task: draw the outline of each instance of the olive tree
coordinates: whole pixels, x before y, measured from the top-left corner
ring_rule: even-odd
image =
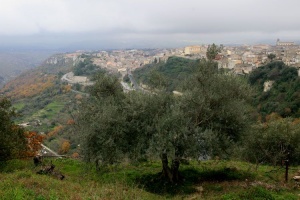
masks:
[[[277,165],[281,165],[283,160],[290,159],[291,163],[296,164],[300,164],[299,154],[300,155],[299,141],[300,143],[300,124],[298,119],[298,121],[291,118],[273,118],[265,123],[260,123],[253,125],[253,127],[245,139],[244,146],[244,151],[243,158],[258,165],[262,163],[266,164]]]
[[[178,170],[181,158],[185,157],[198,158],[201,154],[218,155],[240,139],[244,131],[248,126],[248,120],[249,102],[251,94],[250,86],[246,84],[246,81],[234,75],[219,73],[216,63],[204,59],[200,61],[198,69],[182,87],[183,95],[176,98],[170,109],[162,119],[158,122],[156,135],[159,146],[161,149],[161,157],[163,166],[163,170],[170,180],[177,181],[180,177]],[[167,166],[169,157],[172,161],[170,167]]]
[[[182,87],[183,96],[175,96],[171,93],[164,92],[148,93],[144,94],[137,92],[123,93],[117,78],[106,75],[101,75],[92,89],[90,98],[83,102],[78,119],[79,131],[82,136],[83,152],[86,159],[93,162],[98,166],[100,162],[105,163],[112,163],[119,162],[126,158],[133,160],[156,158],[160,158],[162,163],[162,174],[171,182],[178,182],[181,178],[179,171],[181,158],[197,158],[201,153],[201,146],[204,140],[212,136],[218,139],[216,144],[223,146],[225,139],[237,141],[247,124],[247,110],[245,104],[250,92],[248,85],[238,78],[232,75],[220,74],[217,69],[216,63],[204,59],[200,61],[198,69]]]

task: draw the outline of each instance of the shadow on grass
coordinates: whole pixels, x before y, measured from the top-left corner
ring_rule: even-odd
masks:
[[[176,183],[171,183],[163,177],[161,173],[143,175],[137,178],[136,181],[140,187],[144,189],[149,192],[157,194],[166,195],[176,195],[181,194],[181,195],[185,194],[186,195],[197,192],[195,186],[204,182],[220,182],[238,180],[253,179],[253,174],[246,172],[237,170],[236,168],[225,168],[221,169],[200,171],[196,169],[192,168],[188,168],[181,171],[180,172],[183,177],[183,181]]]

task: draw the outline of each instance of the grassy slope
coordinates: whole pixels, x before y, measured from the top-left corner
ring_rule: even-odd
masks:
[[[182,166],[182,173],[186,179],[183,183],[171,186],[167,183],[161,180],[158,174],[161,170],[160,163],[144,163],[136,165],[119,165],[103,169],[101,173],[95,172],[94,168],[79,161],[67,159],[62,159],[58,160],[52,160],[56,167],[66,176],[65,180],[61,181],[51,176],[34,174],[40,167],[34,168],[32,161],[13,161],[3,168],[0,174],[0,193],[1,199],[106,199],[213,199],[298,199],[298,193],[297,189],[292,189],[297,185],[291,181],[286,185],[283,180],[284,170],[283,168],[271,171],[275,169],[267,166],[260,167],[258,171],[254,170],[255,166],[245,163],[229,161],[210,161]],[[295,172],[297,168],[292,168],[291,173]]]
[[[54,101],[45,106],[44,108],[38,111],[31,116],[32,119],[39,118],[46,118],[51,120],[55,115],[56,115],[64,108],[65,104],[64,102],[55,101],[54,99]]]

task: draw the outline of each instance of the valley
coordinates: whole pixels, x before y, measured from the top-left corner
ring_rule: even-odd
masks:
[[[182,50],[167,50],[135,51],[129,50],[108,52],[100,51],[93,52],[85,51],[55,54],[44,60],[40,66],[27,70],[16,78],[6,83],[0,91],[1,95],[9,98],[17,113],[13,120],[28,131],[37,133],[43,137],[43,149],[48,148],[69,158],[59,161],[54,161],[70,179],[76,179],[75,184],[68,183],[75,187],[77,179],[80,175],[66,169],[78,166],[89,166],[90,170],[83,172],[89,175],[83,180],[89,185],[95,176],[103,178],[109,176],[109,181],[105,183],[97,180],[97,184],[104,184],[104,190],[108,187],[107,183],[114,184],[111,178],[121,173],[125,173],[123,182],[118,184],[133,184],[128,195],[142,195],[146,198],[165,198],[172,194],[177,198],[192,198],[201,196],[211,199],[229,199],[233,198],[242,199],[246,196],[253,197],[244,188],[260,193],[271,199],[275,196],[284,198],[297,195],[292,182],[285,188],[283,178],[274,172],[271,178],[264,174],[269,172],[254,170],[254,163],[263,158],[267,164],[276,166],[286,154],[286,150],[279,153],[272,148],[268,149],[269,141],[276,142],[277,136],[290,145],[281,147],[294,149],[298,140],[300,111],[299,92],[299,80],[297,68],[287,66],[281,60],[270,61],[248,73],[237,73],[231,69],[217,68],[220,61],[182,55]],[[173,140],[191,151],[198,151],[201,158],[210,158],[209,162],[199,159],[198,164],[190,157],[186,156],[187,161],[180,161],[181,173],[187,178],[185,183],[180,183],[177,189],[182,192],[177,193],[168,179],[160,182],[161,170],[158,160],[160,156],[152,145],[169,145],[169,148],[177,147]],[[220,138],[209,131],[197,132],[202,129],[193,129],[195,122],[205,128],[217,127],[216,132],[229,133],[228,138]],[[240,142],[248,141],[243,148],[233,146],[236,134],[242,131],[242,127],[251,127],[244,134]],[[111,150],[99,159],[97,153],[89,153],[94,147],[95,152]],[[262,85],[269,80],[273,83],[265,91]],[[23,172],[32,179],[38,181],[39,177],[28,175],[34,171]],[[115,162],[121,162],[126,168],[122,171]],[[83,197],[90,196],[84,190],[77,194]],[[256,140],[261,132],[265,133],[265,139]],[[245,163],[231,161],[236,158],[249,161]],[[107,171],[102,173],[99,166],[108,166]],[[52,194],[35,192],[44,197],[50,197]],[[209,171],[207,166],[213,164],[217,169]],[[296,175],[297,167],[292,166],[292,175]],[[229,157],[221,148],[226,148],[231,153]],[[232,184],[236,186],[236,193],[229,189]],[[57,190],[54,196],[62,198],[62,194]],[[31,168],[29,163],[24,162],[20,165]],[[134,173],[141,168],[149,172]],[[81,160],[92,159],[93,163],[86,163]],[[149,185],[154,180],[158,182],[153,187]],[[280,193],[267,188],[279,188]],[[300,163],[294,156],[293,164]],[[4,181],[9,182],[12,177],[6,177]],[[195,143],[194,133],[200,142]],[[252,148],[258,144],[262,149]],[[190,127],[188,131],[180,126]],[[177,162],[171,156],[171,163]],[[272,167],[268,165],[267,170],[272,171]],[[140,190],[140,184],[147,190]],[[227,163],[222,159],[231,159]],[[297,155],[297,148],[292,155]],[[253,170],[249,173],[247,166]],[[281,167],[279,173],[284,174]],[[108,197],[116,197],[108,193]],[[97,138],[90,141],[87,138]],[[156,173],[150,173],[154,168]],[[264,165],[258,164],[265,170]],[[233,104],[230,99],[234,97]],[[101,188],[97,193],[102,193]],[[166,138],[163,134],[169,134]],[[274,133],[276,138],[272,140]],[[102,163],[108,160],[108,164]],[[83,168],[75,168],[79,171]],[[235,99],[241,98],[240,102]],[[148,140],[149,135],[153,138]],[[267,129],[264,124],[268,124]]]
[[[23,72],[36,67],[38,66],[45,60],[55,52],[51,50],[0,50],[0,88],[7,82],[15,78]]]

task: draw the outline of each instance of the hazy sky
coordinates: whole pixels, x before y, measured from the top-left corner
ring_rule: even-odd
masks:
[[[300,0],[0,0],[0,47],[21,46],[86,49],[91,48],[95,49],[112,48],[133,48],[174,47],[195,44],[221,43],[226,44],[233,44],[273,42],[278,38],[285,40],[300,41]]]

